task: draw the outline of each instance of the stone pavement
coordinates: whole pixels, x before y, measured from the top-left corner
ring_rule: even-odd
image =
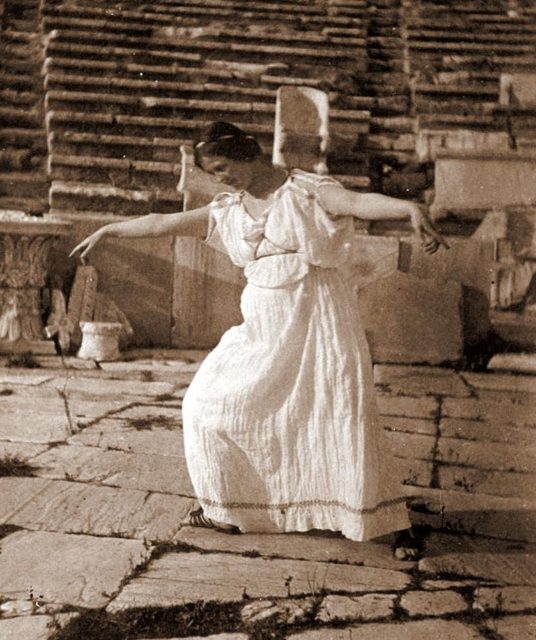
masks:
[[[417,564],[394,560],[388,540],[357,544],[334,535],[227,535],[182,524],[195,501],[185,465],[181,431],[181,400],[204,354],[200,351],[129,352],[129,361],[97,365],[72,359],[39,358],[39,369],[0,367],[0,640],[137,640],[181,638],[335,640],[473,640],[526,640],[536,637],[536,576],[535,503],[536,377],[458,372],[443,368],[382,365],[375,368],[383,425],[398,462],[400,480],[411,499],[415,523],[435,527],[426,530],[424,556]]]

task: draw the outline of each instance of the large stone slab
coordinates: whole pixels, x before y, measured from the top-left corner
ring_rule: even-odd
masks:
[[[407,367],[395,365],[374,365],[374,382],[385,390],[398,395],[412,396],[441,395],[447,396],[466,397],[470,395],[470,390],[463,380],[461,376],[452,370],[435,367],[425,367],[415,366]]]
[[[529,427],[536,427],[536,415],[534,398],[533,394],[485,392],[479,392],[479,398],[445,398],[442,407],[442,416],[456,418],[477,419],[496,423],[500,422],[504,425],[513,425]]]
[[[506,426],[504,421],[500,421],[496,422],[487,420],[456,418],[442,418],[439,425],[440,433],[443,438],[458,438],[464,440],[514,444],[529,448],[536,446],[536,430],[523,426],[519,427],[509,424]]]
[[[494,373],[484,373],[464,372],[463,377],[469,385],[478,389],[484,389],[500,391],[506,390],[515,392],[536,393],[536,376],[530,375],[518,375]],[[533,400],[536,404],[536,399]]]
[[[433,619],[420,621],[406,622],[399,624],[366,624],[336,629],[328,628],[302,632],[288,636],[288,640],[350,640],[399,640],[430,640],[430,638],[439,638],[443,640],[482,640],[482,636],[474,629],[460,622],[453,620],[441,620]]]
[[[322,601],[317,615],[317,619],[323,622],[327,622],[339,620],[354,620],[358,619],[368,621],[389,618],[393,613],[394,603],[396,596],[392,594],[368,594],[361,596],[351,596],[329,595],[325,597]]]
[[[458,532],[477,534],[512,540],[536,542],[536,501],[529,498],[504,497],[482,494],[476,494],[459,491],[450,491],[443,489],[428,489],[421,487],[405,486],[405,494],[415,497],[410,500],[416,509],[412,513],[412,521]]]
[[[20,407],[19,412],[3,412],[0,424],[0,440],[33,443],[48,443],[65,441],[71,434],[71,429],[69,421],[64,410],[59,410],[57,414],[47,413],[41,413],[37,410],[31,411]]]
[[[487,366],[488,370],[497,371],[508,371],[512,373],[536,375],[536,354],[528,353],[500,353],[492,357]]]
[[[396,570],[404,570],[408,568],[408,563],[394,559],[389,542],[382,544],[375,542],[355,542],[329,532],[322,532],[307,534],[242,534],[238,536],[223,535],[212,530],[184,527],[177,534],[173,540],[205,550],[239,553],[252,553],[267,557],[275,557],[308,560],[318,562],[333,562],[359,565]]]
[[[54,625],[54,620],[53,616],[39,615],[37,616],[13,618],[0,620],[0,637],[3,640],[47,640],[53,636],[56,632]]]
[[[0,557],[0,595],[12,599],[30,599],[30,589],[44,601],[91,608],[104,606],[119,588],[122,581],[139,565],[146,560],[149,552],[142,541],[62,534],[46,532],[17,532],[3,539]]]
[[[150,606],[169,606],[199,601],[241,601],[246,593],[250,598],[275,597],[317,593],[322,589],[360,593],[377,590],[394,591],[404,589],[411,579],[405,574],[390,570],[306,561],[252,558],[228,554],[170,553],[152,562],[146,572],[129,582],[121,593],[108,607],[108,611],[115,612],[126,608]]]
[[[508,616],[496,620],[488,621],[486,625],[491,631],[497,634],[504,640],[536,640],[536,616],[532,615],[530,616]]]
[[[462,327],[460,314],[462,291],[460,283],[448,279],[439,285],[437,279],[422,279],[413,275],[397,272],[361,289],[358,296],[362,318],[374,362],[381,362],[438,364],[448,361],[457,361],[462,353]]]
[[[8,522],[10,518],[20,511],[34,498],[38,496],[51,484],[51,480],[27,477],[2,477],[0,480],[0,522]]]
[[[462,577],[479,578],[483,580],[492,580],[504,585],[536,586],[536,549],[533,544],[516,549],[506,542],[502,542],[470,536],[456,537],[443,534],[434,534],[427,540],[424,558],[419,561],[419,569],[424,572],[438,574],[436,573],[452,574]]]
[[[451,490],[463,490],[477,494],[488,494],[506,497],[516,497],[523,495],[532,500],[536,500],[536,473],[507,472],[453,465],[444,466],[440,464],[437,469],[437,482],[442,489]]]
[[[500,77],[500,102],[502,105],[516,107],[536,107],[536,73],[502,73]]]
[[[6,385],[13,386],[11,385],[38,386],[51,380],[53,376],[33,373],[11,373],[4,371],[0,371],[0,385]]]
[[[381,422],[384,428],[390,431],[401,433],[408,433],[435,436],[437,431],[437,426],[434,420],[430,419],[414,418],[410,418],[398,416],[381,416]]]
[[[78,377],[65,380],[55,379],[51,384],[68,395],[77,394],[84,396],[95,396],[105,398],[110,395],[117,396],[157,397],[163,395],[168,395],[173,393],[175,386],[171,384],[163,382],[146,382],[134,380],[119,380],[103,379],[92,377]]]
[[[479,153],[456,153],[446,152],[438,155],[435,164],[435,198],[431,211],[434,217],[438,218],[453,210],[459,215],[472,210],[486,210],[501,207],[521,205],[525,206],[533,204],[536,200],[536,155],[516,152],[487,154]]]
[[[41,444],[21,442],[12,442],[0,441],[0,458],[9,457],[14,457],[26,461],[43,452],[48,448],[48,444]]]
[[[453,591],[445,590],[439,591],[410,591],[404,594],[400,601],[400,606],[410,617],[425,616],[429,617],[434,616],[440,616],[464,612],[468,606],[462,595]]]
[[[452,152],[463,151],[481,151],[493,152],[510,150],[511,146],[508,132],[497,132],[477,131],[466,129],[433,129],[429,130],[420,129],[417,136],[416,151],[420,162],[430,162],[434,161],[438,153],[448,151]]]
[[[123,451],[103,450],[97,447],[89,447],[78,445],[66,445],[55,447],[36,457],[33,462],[40,467],[39,475],[43,477],[60,478],[67,478],[75,481],[99,483],[111,486],[173,494],[194,495],[184,456],[162,456],[153,454],[129,453]]]
[[[486,613],[503,613],[507,612],[511,613],[534,609],[536,601],[536,588],[532,587],[505,587],[496,588],[486,587],[479,587],[474,591],[473,608]]]
[[[150,494],[140,491],[88,485],[63,481],[46,481],[39,479],[21,479],[17,482],[5,483],[6,479],[1,479],[0,492],[5,487],[21,494],[21,498],[17,499],[8,496],[8,507],[4,511],[3,522],[31,529],[61,532],[73,532],[104,536],[118,536],[163,541],[170,540],[177,532],[181,523],[195,504],[194,499],[155,493]]]
[[[441,437],[438,442],[437,459],[444,463],[472,466],[481,469],[492,469],[505,471],[528,472],[536,472],[536,451],[514,444],[479,441],[469,441],[456,438],[445,438]]]
[[[439,401],[433,397],[422,397],[418,398],[381,394],[377,394],[377,403],[379,411],[382,416],[395,416],[413,418],[420,418],[431,419],[436,417],[439,412]]]
[[[78,445],[123,451],[132,453],[149,454],[183,458],[184,454],[183,434],[176,424],[175,430],[155,427],[151,427],[152,421],[149,417],[146,423],[143,418],[133,427],[129,425],[129,421],[120,419],[105,419],[83,430],[69,439],[69,443]],[[150,428],[145,428],[144,424],[148,424]]]

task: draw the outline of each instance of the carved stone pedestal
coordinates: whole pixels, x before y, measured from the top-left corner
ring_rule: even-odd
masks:
[[[42,289],[46,284],[48,255],[55,240],[61,235],[66,234],[70,224],[49,219],[26,216],[22,212],[0,211],[0,353],[18,353],[29,352],[37,354],[55,353],[54,343],[44,339],[41,306]]]

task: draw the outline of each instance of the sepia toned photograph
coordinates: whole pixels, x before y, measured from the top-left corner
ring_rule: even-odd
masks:
[[[536,0],[0,0],[0,640],[536,640]]]

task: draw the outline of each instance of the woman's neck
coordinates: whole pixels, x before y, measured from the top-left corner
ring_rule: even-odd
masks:
[[[257,161],[254,171],[251,183],[247,190],[254,197],[260,199],[267,199],[285,182],[288,176],[288,172],[284,169],[279,167],[274,167],[267,158],[262,158]]]

